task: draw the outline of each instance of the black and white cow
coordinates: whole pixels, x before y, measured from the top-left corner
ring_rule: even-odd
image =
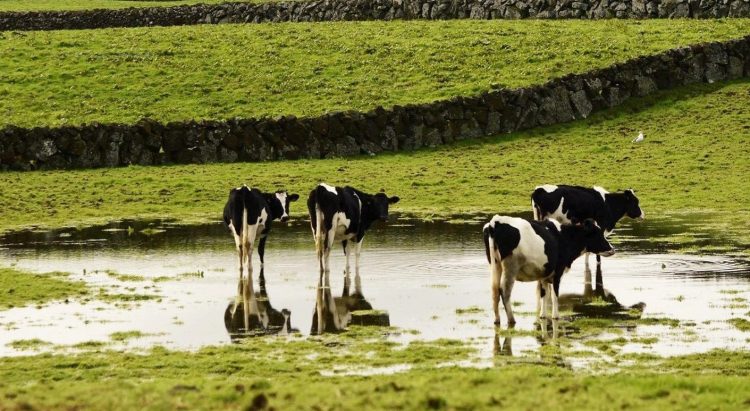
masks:
[[[289,219],[289,204],[299,199],[299,194],[289,194],[285,191],[278,191],[274,193],[263,193],[255,188],[244,186],[231,189],[228,200],[225,206],[223,216],[224,221],[234,237],[239,256],[240,276],[243,276],[243,266],[247,264],[249,275],[252,275],[252,253],[255,242],[259,237],[258,253],[260,257],[261,266],[263,268],[265,243],[273,220],[279,220],[283,222]]]
[[[398,196],[388,197],[385,193],[367,194],[351,187],[335,187],[322,183],[311,191],[307,204],[313,233],[315,239],[321,277],[325,272],[326,278],[330,272],[329,257],[334,242],[338,241],[342,243],[346,257],[346,263],[345,274],[350,273],[350,256],[354,251],[356,276],[359,277],[360,257],[362,242],[367,231],[376,220],[386,221],[388,217],[389,205],[399,202]]]
[[[486,255],[491,271],[493,306],[496,324],[500,324],[499,307],[499,299],[502,298],[509,325],[515,324],[510,301],[511,292],[515,281],[537,281],[537,317],[543,304],[543,316],[547,316],[549,301],[552,306],[552,318],[558,318],[558,300],[560,279],[574,261],[585,251],[607,256],[614,255],[614,249],[606,239],[603,231],[593,219],[587,219],[576,225],[562,225],[555,220],[539,221],[531,221],[519,218],[495,215],[483,228]]]
[[[645,215],[633,190],[629,189],[619,193],[610,193],[598,185],[591,188],[563,185],[543,185],[535,188],[531,196],[534,218],[539,221],[546,219],[553,219],[563,224],[575,224],[589,218],[593,218],[605,232],[605,236],[609,236],[613,232],[617,222],[625,216],[635,219],[643,219]],[[586,254],[586,263],[588,266],[588,254]],[[597,255],[597,262],[601,261]]]

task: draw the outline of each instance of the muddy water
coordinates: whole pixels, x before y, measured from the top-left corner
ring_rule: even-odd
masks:
[[[71,345],[88,341],[108,341],[111,333],[136,330],[148,335],[120,344],[132,348],[160,345],[182,349],[196,349],[204,345],[230,343],[234,332],[245,327],[239,303],[245,302],[238,281],[236,254],[230,235],[220,223],[188,227],[155,222],[125,222],[82,230],[66,229],[49,232],[21,232],[0,237],[0,264],[39,272],[64,271],[110,293],[145,294],[158,297],[134,303],[72,301],[0,311],[0,356],[23,354],[7,345],[12,341],[36,338],[58,345]],[[303,223],[275,226],[266,248],[265,295],[246,306],[263,310],[266,322],[289,325],[303,335],[329,329],[332,319],[317,315],[316,307],[333,312],[349,311],[343,322],[388,324],[414,332],[400,335],[399,339],[463,338],[476,342],[486,357],[504,348],[494,345],[495,329],[492,323],[488,269],[484,254],[480,224],[415,223],[399,221],[375,228],[365,239],[359,283],[353,276],[348,284],[349,298],[341,298],[345,288],[343,252],[337,248],[332,254],[330,288],[319,289],[313,243],[309,227]],[[567,309],[588,316],[616,315],[586,303],[593,298],[616,302],[620,307],[642,306],[643,316],[676,319],[688,325],[674,329],[664,325],[641,325],[624,331],[628,337],[658,338],[646,344],[625,344],[622,351],[673,355],[746,345],[746,336],[725,321],[732,316],[742,316],[749,310],[746,303],[732,299],[750,298],[750,267],[746,262],[722,256],[698,256],[669,253],[668,237],[681,229],[666,222],[650,221],[647,229],[642,223],[625,224],[612,239],[619,252],[604,261],[602,273],[586,272],[581,258],[563,279],[561,291]],[[534,284],[517,282],[513,292],[518,330],[534,330]],[[504,352],[516,355],[536,351],[541,343],[534,337],[514,337]],[[144,281],[123,281],[107,271],[144,277]],[[347,308],[368,310],[366,316],[353,316]],[[253,282],[254,291],[260,291],[257,268]],[[224,317],[229,312],[235,314],[235,325]],[[616,333],[601,338],[618,337]]]

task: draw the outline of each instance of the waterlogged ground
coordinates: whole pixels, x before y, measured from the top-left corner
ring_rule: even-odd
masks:
[[[482,247],[479,221],[460,224],[399,222],[379,227],[366,237],[361,269],[361,293],[365,298],[367,311],[357,311],[352,321],[375,322],[401,329],[389,338],[402,343],[414,340],[457,339],[469,341],[478,353],[472,365],[487,365],[496,354],[534,358],[553,335],[564,337],[567,352],[575,354],[564,360],[572,367],[588,367],[596,360],[609,361],[614,354],[645,353],[666,356],[703,352],[718,348],[735,349],[745,347],[748,338],[742,329],[750,307],[750,263],[730,254],[718,255],[681,254],[673,251],[688,220],[668,219],[623,225],[613,240],[619,253],[605,260],[599,274],[593,262],[587,274],[581,258],[563,280],[561,301],[564,318],[540,331],[535,324],[534,285],[518,282],[512,296],[518,323],[514,330],[497,331],[492,323],[488,271]],[[26,231],[0,237],[0,264],[27,272],[71,272],[70,279],[84,281],[92,291],[86,296],[72,296],[65,301],[0,310],[0,356],[11,356],[47,351],[69,351],[100,346],[135,349],[163,346],[168,348],[195,350],[205,346],[231,343],[225,312],[238,296],[238,275],[233,241],[222,225],[174,226],[167,223],[124,222],[101,227],[40,232]],[[317,290],[317,274],[312,237],[307,224],[275,225],[266,251],[265,288],[272,311],[278,318],[283,308],[290,311],[291,328],[303,337],[318,329],[316,306],[343,294],[343,253],[337,248],[332,256],[331,290]],[[686,248],[696,251],[711,240],[698,238]],[[353,275],[349,292],[356,292],[357,282]],[[375,372],[399,372],[398,367]],[[253,282],[258,292],[258,269]]]

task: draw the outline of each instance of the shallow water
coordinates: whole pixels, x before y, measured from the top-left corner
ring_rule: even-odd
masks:
[[[74,301],[0,311],[0,356],[24,354],[7,345],[12,341],[36,338],[61,346],[95,340],[108,341],[113,332],[138,330],[149,335],[120,344],[132,348],[161,345],[182,350],[232,342],[224,317],[229,305],[238,300],[237,260],[232,238],[220,223],[200,226],[179,226],[166,223],[123,222],[101,227],[13,233],[0,238],[0,264],[39,272],[64,271],[110,292],[157,294],[161,299],[124,304]],[[594,317],[607,314],[579,302],[582,295],[616,301],[622,308],[644,303],[643,317],[665,317],[689,323],[676,329],[661,325],[641,325],[624,331],[628,337],[658,337],[658,341],[647,344],[628,343],[621,352],[647,352],[664,356],[746,346],[746,336],[725,320],[748,312],[747,304],[729,301],[734,298],[750,298],[750,264],[732,257],[667,254],[669,243],[662,239],[681,229],[663,222],[623,224],[612,239],[619,253],[604,260],[600,285],[595,271],[589,274],[593,283],[585,288],[583,258],[579,259],[562,281],[561,292],[568,308]],[[484,253],[479,224],[397,222],[379,226],[366,236],[362,254],[361,292],[371,309],[388,312],[377,314],[378,322],[417,332],[400,334],[399,340],[449,338],[472,339],[481,349],[481,356],[488,359],[496,352],[517,355],[537,351],[541,342],[535,337],[496,338],[490,304],[489,272]],[[332,253],[331,289],[319,290],[314,248],[309,226],[303,223],[273,226],[266,250],[265,289],[273,312],[289,309],[291,326],[304,336],[318,329],[315,301],[346,305],[342,299],[344,255],[339,247]],[[534,283],[516,283],[512,297],[519,330],[534,330]],[[146,277],[145,281],[121,281],[103,271],[107,270]],[[176,277],[187,273],[178,280],[153,282],[157,277]],[[256,253],[254,287],[259,290]],[[350,293],[356,292],[356,278],[352,278]],[[467,313],[457,311],[478,307]]]

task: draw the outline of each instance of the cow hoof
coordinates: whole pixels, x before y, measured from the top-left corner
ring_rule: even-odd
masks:
[[[494,325],[499,326],[501,325],[501,321],[499,320],[495,320],[494,323]]]

